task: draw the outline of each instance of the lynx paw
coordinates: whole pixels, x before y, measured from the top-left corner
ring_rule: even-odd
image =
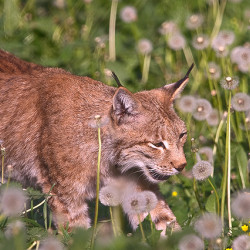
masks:
[[[158,230],[162,230],[161,235],[163,237],[165,237],[166,233],[166,229],[169,228],[173,230],[174,231],[180,231],[181,229],[181,228],[177,221],[175,220],[177,219],[174,219],[170,221],[162,220],[161,220],[155,223],[156,229]]]

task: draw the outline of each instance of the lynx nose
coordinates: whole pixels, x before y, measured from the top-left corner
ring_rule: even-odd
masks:
[[[182,171],[185,167],[187,164],[186,160],[185,162],[183,162],[180,164],[178,164],[174,165],[174,168],[179,171]]]

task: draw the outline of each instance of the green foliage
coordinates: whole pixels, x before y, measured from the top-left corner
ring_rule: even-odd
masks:
[[[225,154],[228,133],[225,118],[221,115],[228,109],[229,91],[221,88],[220,79],[229,76],[239,76],[239,86],[232,90],[232,96],[240,91],[249,94],[249,71],[243,73],[237,64],[231,61],[230,54],[235,46],[249,46],[249,12],[246,18],[244,11],[250,8],[250,1],[213,1],[186,1],[153,0],[143,1],[119,1],[116,20],[115,40],[116,61],[109,60],[109,24],[111,1],[101,0],[93,0],[90,4],[83,0],[52,1],[46,0],[5,0],[0,2],[0,43],[2,48],[23,59],[46,66],[61,67],[75,74],[89,76],[110,85],[116,85],[106,70],[111,70],[115,72],[123,85],[132,91],[157,88],[180,79],[191,63],[195,62],[196,67],[193,71],[189,83],[182,94],[191,94],[196,98],[206,98],[219,113],[219,121],[222,125],[211,126],[205,121],[197,121],[192,116],[179,109],[178,112],[187,125],[188,137],[185,148],[188,164],[185,174],[171,177],[167,182],[160,185],[161,192],[176,216],[178,221],[183,228],[182,232],[173,233],[171,229],[167,230],[168,239],[160,240],[160,232],[151,224],[148,216],[142,224],[146,237],[146,243],[141,241],[141,233],[139,229],[131,234],[128,223],[124,226],[123,234],[117,237],[111,235],[104,237],[97,233],[94,249],[178,249],[179,240],[186,234],[193,233],[193,225],[198,216],[205,212],[218,213],[218,199],[220,207],[222,198],[229,198],[222,191],[222,182],[226,183]],[[60,234],[53,226],[49,209],[46,200],[49,194],[44,195],[38,190],[28,187],[25,192],[30,199],[30,211],[16,218],[10,218],[0,215],[0,249],[26,249],[32,245],[34,250],[42,240],[53,235],[70,250],[89,249],[92,230],[77,229],[71,233],[62,228]],[[233,111],[231,115],[231,177],[230,190],[232,194],[249,187],[249,155],[250,137],[249,124],[246,120],[247,113]],[[229,54],[224,57],[218,57],[211,46],[203,50],[197,50],[191,45],[194,35],[206,33],[211,41],[220,30],[231,30],[235,36],[235,42],[228,46]],[[204,146],[212,147],[214,154],[214,176],[203,182],[194,181],[190,176],[192,167],[196,162],[195,152]],[[169,44],[170,35],[163,35],[158,31],[164,21],[174,21],[186,40],[186,48],[174,51]],[[219,249],[231,247],[233,239],[243,233],[241,228],[243,222],[232,216],[232,234],[227,237],[221,236],[222,245],[215,245]],[[152,41],[153,49],[148,55],[150,60],[148,71],[143,67],[147,57],[138,51],[138,41],[144,37]],[[137,10],[137,20],[130,23],[123,22],[119,12],[127,5],[133,5]],[[187,29],[187,18],[198,12],[204,16],[204,25],[193,30]],[[208,64],[211,60],[220,66],[221,75],[217,80],[207,78]],[[25,226],[11,235],[7,233],[9,225],[19,219]],[[225,203],[225,235],[230,231],[228,225],[228,207]],[[1,191],[8,186],[22,187],[18,183],[8,182],[0,186]],[[107,209],[100,205],[99,216],[107,218]],[[205,240],[206,246],[218,243]],[[60,8],[60,3],[65,3]],[[9,157],[7,151],[5,157]],[[173,192],[178,193],[174,197]]]

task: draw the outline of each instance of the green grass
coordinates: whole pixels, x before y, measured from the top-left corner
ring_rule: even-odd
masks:
[[[159,232],[151,227],[149,217],[142,224],[147,242],[143,244],[140,229],[133,233],[126,220],[122,224],[123,233],[115,238],[108,235],[97,236],[94,249],[177,249],[179,240],[186,234],[194,232],[193,225],[199,216],[206,211],[221,214],[225,232],[213,242],[205,240],[205,249],[212,249],[216,243],[219,249],[232,248],[232,242],[238,235],[250,233],[242,232],[241,225],[249,225],[250,218],[241,221],[231,214],[230,198],[234,193],[250,187],[249,179],[250,125],[245,120],[247,113],[232,110],[226,121],[222,114],[226,111],[230,112],[230,99],[238,92],[249,93],[249,72],[242,72],[230,58],[231,50],[237,46],[249,46],[250,28],[249,17],[244,17],[246,9],[250,10],[250,2],[245,0],[239,3],[224,0],[220,1],[214,0],[212,6],[205,1],[170,1],[166,0],[128,1],[94,0],[90,3],[86,3],[82,0],[66,0],[64,8],[58,8],[48,0],[37,1],[5,0],[0,2],[0,43],[2,48],[23,59],[46,66],[61,67],[75,74],[89,76],[110,85],[116,85],[113,79],[106,74],[107,69],[115,72],[124,86],[133,92],[148,89],[156,88],[180,79],[186,72],[190,64],[194,62],[196,67],[193,71],[183,94],[207,99],[220,114],[219,123],[215,126],[211,126],[205,121],[198,121],[190,114],[176,108],[178,113],[187,124],[188,132],[188,139],[185,145],[185,150],[188,162],[187,171],[191,170],[196,161],[195,153],[202,147],[207,146],[212,148],[214,153],[214,175],[206,180],[199,182],[181,175],[172,177],[165,183],[160,185],[161,191],[184,230],[175,234],[169,229],[167,239],[159,241]],[[82,249],[90,247],[91,229],[87,230],[80,229],[70,234],[64,229],[60,235],[51,225],[51,215],[44,195],[30,187],[27,191],[34,209],[18,218],[6,218],[0,214],[0,249],[36,249],[44,238],[53,235],[69,249]],[[234,42],[228,46],[228,56],[218,57],[210,45],[203,50],[196,50],[192,45],[192,38],[198,34],[207,34],[210,40],[216,36],[220,30],[231,30],[235,36]],[[159,29],[164,21],[171,21],[175,22],[186,41],[186,47],[177,51],[171,49],[168,44],[170,36],[160,34]],[[120,10],[127,5],[133,5],[137,11],[137,20],[130,23],[124,23],[120,17]],[[187,18],[194,13],[203,14],[204,23],[192,31],[186,27]],[[239,86],[230,91],[222,88],[219,81],[227,76],[239,78]],[[11,222],[18,219],[22,220],[26,228],[18,231],[11,237],[6,237],[6,229]],[[144,55],[139,53],[137,47],[138,41],[143,38],[149,39],[152,43],[153,48],[151,53]],[[208,63],[212,61],[219,65],[222,74],[216,80],[207,78]],[[99,214],[98,233],[105,225],[110,224],[107,207],[99,206]],[[109,43],[109,25],[112,30]],[[109,20],[112,5],[112,21]],[[2,158],[4,164],[4,154],[1,146]],[[177,196],[172,196],[173,191],[177,192]],[[115,19],[116,7],[117,3],[117,14]],[[211,95],[214,90],[217,95]],[[12,182],[7,185],[17,185]]]

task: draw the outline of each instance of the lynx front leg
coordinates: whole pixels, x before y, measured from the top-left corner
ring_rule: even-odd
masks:
[[[167,204],[158,192],[156,192],[157,198],[158,198],[158,202],[156,206],[150,213],[152,220],[153,221],[155,225],[157,230],[162,230],[161,236],[162,235],[163,237],[166,233],[166,228],[169,227],[176,231],[181,229],[181,228],[176,220],[175,216]],[[137,215],[130,215],[132,214],[128,215],[128,216],[133,229],[135,230],[139,224],[138,217]],[[144,214],[140,214],[140,219],[142,222],[147,215],[147,213],[142,213]]]
[[[176,220],[176,218],[175,216],[169,207],[164,200],[160,198],[156,207],[150,212],[152,220],[155,224],[156,225],[156,229],[161,230],[163,230],[161,234],[164,235],[165,235],[167,226],[168,227],[171,227],[176,231],[180,230],[181,228]]]

